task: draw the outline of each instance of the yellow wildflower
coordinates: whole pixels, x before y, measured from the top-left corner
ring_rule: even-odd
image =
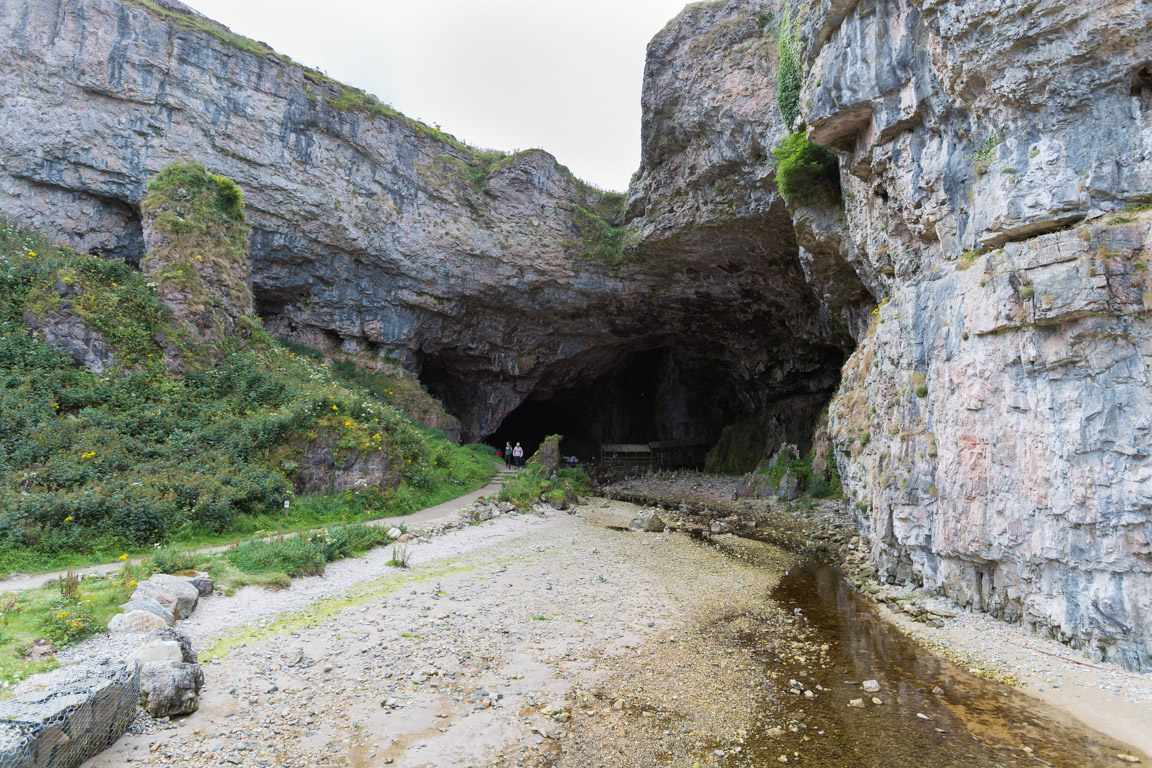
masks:
[[[126,560],[128,557],[128,555],[127,554],[123,554],[118,558],[122,561]]]
[[[73,516],[69,516],[65,518],[65,522],[69,522],[73,520]]]

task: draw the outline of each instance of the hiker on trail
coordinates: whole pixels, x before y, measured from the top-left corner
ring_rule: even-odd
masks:
[[[509,467],[513,466],[513,448],[510,441],[506,443],[503,455],[507,466]]]
[[[524,462],[524,451],[519,442],[518,442],[513,450],[514,462],[516,466],[523,466]]]

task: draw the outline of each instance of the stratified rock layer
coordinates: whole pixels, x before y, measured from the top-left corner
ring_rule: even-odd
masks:
[[[600,438],[715,440],[723,426],[793,393],[830,393],[851,340],[824,312],[806,284],[787,211],[774,190],[766,151],[781,130],[772,110],[772,45],[743,4],[689,10],[653,41],[645,94],[645,157],[641,182],[630,203],[630,241],[622,264],[587,257],[574,209],[611,207],[541,150],[501,157],[475,151],[251,42],[228,35],[202,18],[148,8],[130,0],[18,0],[0,6],[0,212],[82,248],[138,260],[144,248],[138,209],[149,177],[176,160],[195,161],[241,185],[251,226],[252,279],[256,310],[271,331],[332,352],[397,359],[443,399],[469,439],[491,434],[526,399],[560,402]],[[624,384],[636,390],[630,399],[616,396]],[[627,383],[639,373],[647,377],[644,387]],[[686,86],[702,95],[680,99]]]
[[[1150,245],[1146,217],[1102,214],[1152,198],[1152,97],[1146,64],[1152,57],[1148,3],[1095,0],[1089,3],[825,1],[802,22],[807,69],[801,102],[811,138],[838,150],[844,191],[843,211],[797,211],[801,242],[833,269],[850,266],[875,295],[887,297],[846,368],[831,414],[842,475],[882,579],[922,582],[968,606],[1017,620],[1131,667],[1147,666],[1152,639],[1152,479],[1148,457],[1152,390],[1145,361],[1152,343],[1146,271]]]

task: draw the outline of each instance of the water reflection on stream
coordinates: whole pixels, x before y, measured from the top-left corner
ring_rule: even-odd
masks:
[[[813,700],[793,695],[766,704],[775,723],[786,717],[798,728],[776,738],[765,733],[753,736],[748,752],[773,761],[782,753],[794,763],[825,768],[1007,768],[1048,765],[1063,768],[1124,765],[1115,754],[1132,750],[1007,686],[986,682],[925,650],[878,617],[871,606],[847,586],[836,568],[809,564],[791,569],[771,595],[791,615],[798,609],[817,633],[816,642],[829,644],[829,668],[814,668],[773,658],[769,651],[761,659],[786,690],[789,679],[801,680],[806,688],[823,687]],[[872,678],[880,682],[880,692],[867,694],[858,683]],[[864,699],[864,709],[847,706],[851,699]],[[884,702],[872,704],[873,695]],[[944,691],[933,695],[936,686]]]

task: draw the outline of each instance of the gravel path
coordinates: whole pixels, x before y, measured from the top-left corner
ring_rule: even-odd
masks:
[[[480,489],[437,505],[423,509],[409,515],[382,518],[364,523],[376,527],[403,525],[409,526],[451,517],[457,509],[465,506],[482,497],[492,495],[500,490],[503,477],[512,472],[505,470],[502,465],[494,479]],[[0,580],[0,593],[11,592],[36,588],[70,573],[76,573],[82,575],[93,573],[111,574],[116,572],[123,566],[120,561],[111,563],[37,574],[14,573]],[[223,551],[230,548],[233,544],[227,544],[194,550],[199,553],[209,553]],[[142,561],[141,557],[127,561],[133,565],[138,565]]]
[[[626,714],[637,706],[630,686],[613,673],[621,660],[650,659],[653,642],[685,666],[680,674],[717,694],[715,706],[700,709],[691,729],[711,743],[737,740],[739,724],[750,728],[755,696],[763,691],[750,666],[736,665],[719,675],[706,645],[683,633],[686,626],[704,625],[743,606],[761,608],[775,577],[770,570],[742,564],[678,534],[631,534],[607,529],[578,517],[551,511],[546,515],[506,516],[414,544],[407,572],[386,567],[389,549],[331,565],[324,577],[295,580],[291,588],[273,594],[249,587],[230,597],[208,597],[188,621],[179,622],[199,649],[222,654],[205,667],[207,681],[199,711],[173,723],[150,724],[121,739],[87,766],[419,766],[506,765],[546,758],[563,747],[575,706]],[[626,523],[635,510],[630,504],[597,502],[597,512]],[[652,755],[662,737],[656,730],[642,753]],[[110,650],[91,643],[87,652],[97,654]]]

